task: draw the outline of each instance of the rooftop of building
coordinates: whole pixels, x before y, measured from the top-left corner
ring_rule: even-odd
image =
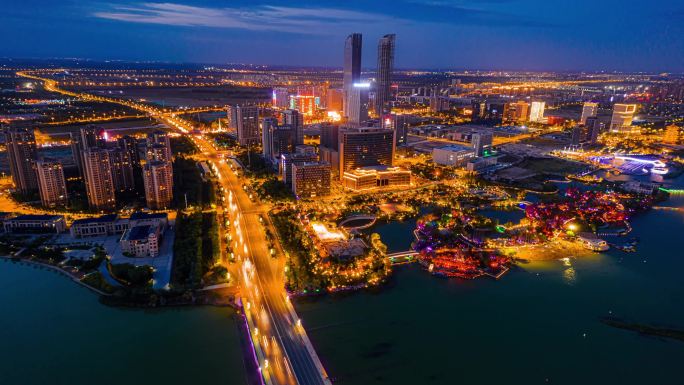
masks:
[[[146,239],[150,233],[154,231],[153,225],[141,225],[133,227],[126,232],[123,237],[126,240],[133,241],[138,240],[142,240]]]
[[[94,223],[107,223],[116,221],[118,219],[118,215],[116,214],[107,214],[98,217],[86,218],[74,220],[72,223],[72,227],[74,225],[82,225]]]
[[[11,218],[12,220],[27,221],[36,221],[55,220],[64,219],[64,217],[60,215],[40,214],[22,214],[24,215],[19,215],[13,218]]]
[[[457,144],[451,144],[435,148],[435,150],[440,149],[438,150],[449,151],[454,151],[454,152],[458,151],[462,151],[466,150],[471,151],[474,149],[470,146],[463,145]]]
[[[169,214],[165,213],[153,213],[139,212],[138,212],[131,214],[130,219],[133,220],[156,219],[167,219]]]
[[[374,166],[370,166],[359,168],[352,170],[345,171],[345,173],[356,175],[365,175],[381,173],[390,172],[405,172],[410,173],[410,171],[395,166],[378,165]]]

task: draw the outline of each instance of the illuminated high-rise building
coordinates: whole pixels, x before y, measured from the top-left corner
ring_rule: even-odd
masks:
[[[529,103],[522,101],[511,103],[505,103],[503,111],[502,122],[505,124],[513,123],[514,124],[523,124],[527,122],[529,118],[530,108]]]
[[[273,107],[280,108],[287,108],[289,104],[290,100],[289,96],[289,92],[287,88],[274,88],[272,92],[272,103]]]
[[[604,123],[600,122],[596,116],[591,117],[587,117],[584,127],[585,127],[587,137],[590,144],[596,144],[598,140],[599,135],[604,131],[605,125]]]
[[[294,137],[295,145],[300,145],[304,143],[304,139],[303,126],[304,126],[303,117],[298,111],[290,109],[283,111],[282,118],[283,125],[286,125],[292,127],[295,136]]]
[[[272,163],[277,165],[282,154],[287,153],[291,153],[295,147],[295,131],[291,125],[279,125],[277,119],[273,118],[266,118],[262,120],[262,151],[264,159]]]
[[[391,88],[392,74],[394,67],[395,43],[395,34],[383,35],[378,44],[377,73],[376,82],[377,80],[377,86],[375,104],[375,111],[378,116],[382,116],[386,112],[390,112],[389,103],[392,98]]]
[[[314,147],[304,145],[296,146],[294,153],[286,153],[281,155],[279,168],[283,183],[284,183],[292,188],[292,165],[319,161],[319,157]]]
[[[368,120],[369,99],[368,96],[370,84],[366,83],[355,83],[349,92],[347,99],[347,108],[346,110],[348,123],[355,125],[359,125]]]
[[[259,109],[257,106],[249,105],[237,105],[230,108],[231,116],[230,121],[232,126],[236,129],[237,133],[238,143],[241,145],[248,145],[256,143],[260,140],[259,121]]]
[[[171,206],[173,195],[173,180],[172,163],[167,161],[149,161],[143,167],[143,179],[147,206],[152,209],[165,209]]]
[[[366,128],[344,129],[339,131],[339,142],[338,146],[339,156],[339,175],[342,177],[345,171],[353,170],[358,168],[381,165],[386,166],[392,166],[395,149],[395,133],[392,129],[374,128]]]
[[[35,170],[36,151],[36,143],[33,130],[25,127],[16,127],[12,128],[7,128],[4,132],[6,140],[6,145],[10,171],[16,190],[24,194],[34,192],[38,189],[38,183]]]
[[[83,153],[88,149],[93,148],[106,148],[106,142],[104,136],[104,129],[93,125],[88,125],[88,126],[80,128],[79,133],[70,133],[72,156],[73,154],[74,161],[78,168],[80,177],[85,177]]]
[[[545,102],[541,101],[534,101],[530,103],[530,115],[529,119],[531,122],[542,123],[544,122]]]
[[[632,124],[634,116],[637,106],[634,104],[615,104],[613,108],[613,113],[611,119],[610,127],[610,131],[615,133],[617,132],[624,133],[628,133],[633,131]]]
[[[337,112],[342,112],[343,110],[344,91],[341,89],[335,89],[331,88],[327,90],[326,101],[326,109],[330,112],[334,111]]]
[[[147,137],[147,159],[149,160],[172,161],[172,153],[170,143],[170,139],[167,132],[159,130],[150,133]]]
[[[586,122],[588,118],[592,117],[596,117],[598,112],[598,103],[590,102],[585,102],[583,106],[583,107],[580,119],[580,125],[586,125]]]
[[[305,162],[307,163],[292,164],[292,184],[291,188],[297,198],[309,198],[330,195],[331,175],[331,165],[327,162]]]
[[[115,191],[112,173],[112,167],[108,150],[100,148],[89,148],[83,153],[84,169],[84,176],[89,205],[92,209],[105,210],[115,208]]]
[[[344,116],[347,116],[347,98],[354,84],[361,82],[361,66],[362,44],[362,35],[359,33],[353,33],[348,36],[345,41],[344,52],[343,85],[343,91],[345,95],[344,112]]]
[[[45,158],[36,162],[36,172],[38,183],[41,202],[44,207],[53,208],[59,206],[66,206],[68,202],[68,196],[65,178],[62,165],[59,160],[50,158]]]
[[[135,191],[134,169],[134,165],[133,161],[130,157],[130,153],[118,147],[108,149],[111,167],[112,167],[112,177],[114,188],[116,192]]]

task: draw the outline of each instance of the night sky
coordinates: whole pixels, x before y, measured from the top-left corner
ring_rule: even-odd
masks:
[[[124,0],[99,1],[49,0],[2,0],[0,4],[0,56],[20,58],[76,57],[98,59],[141,60],[212,63],[240,63],[323,66],[341,66],[343,41],[347,34],[358,31],[364,34],[364,67],[375,67],[377,39],[385,33],[397,33],[396,67],[401,68],[452,69],[659,71],[684,72],[684,2],[679,0],[375,0],[320,1],[306,0],[257,0],[216,1],[174,0],[164,3]]]

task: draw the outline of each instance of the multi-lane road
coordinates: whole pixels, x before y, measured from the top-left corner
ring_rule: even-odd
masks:
[[[225,241],[229,242],[238,261],[241,298],[263,382],[267,384],[330,384],[327,374],[309,340],[284,288],[285,256],[276,239],[276,250],[270,251],[264,229],[269,226],[272,233],[277,234],[268,216],[269,206],[252,200],[243,188],[243,182],[219,154],[211,142],[200,136],[190,136],[201,151],[200,156],[211,163],[218,177],[230,222],[229,231],[225,233]],[[60,88],[56,81],[27,72],[17,72],[18,75],[44,82],[46,90],[88,100],[104,101],[124,105],[145,113],[186,135],[194,130],[192,123],[176,115],[152,106],[125,99],[106,98],[81,92],[77,93]]]

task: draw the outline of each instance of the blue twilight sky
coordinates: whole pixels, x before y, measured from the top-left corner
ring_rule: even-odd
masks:
[[[404,68],[663,71],[684,72],[684,0],[343,0],[327,1],[305,0],[168,0],[164,2],[125,0],[1,0],[0,5],[0,57],[78,57],[98,59],[155,60],[186,62],[341,66],[343,39],[350,32],[364,33],[363,64],[369,67],[375,66],[377,40],[382,34],[397,33],[396,67]]]

